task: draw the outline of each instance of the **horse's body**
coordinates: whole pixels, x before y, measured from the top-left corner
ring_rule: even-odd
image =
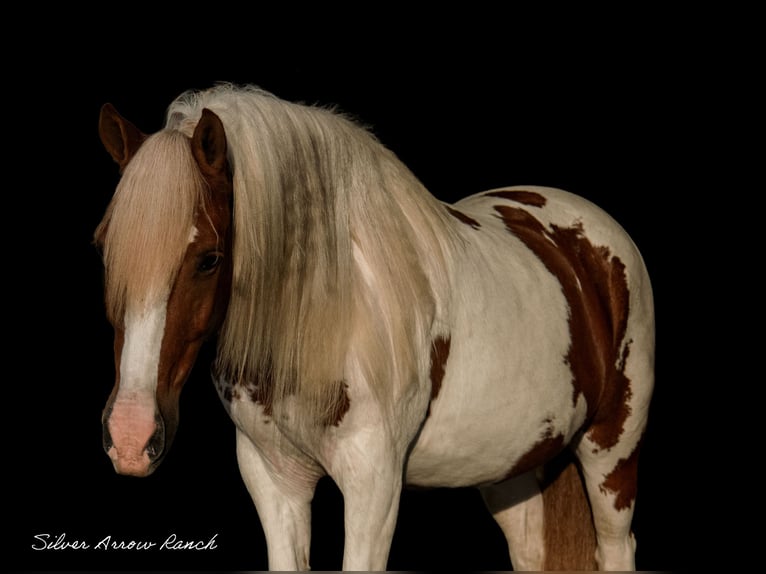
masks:
[[[104,414],[105,446],[119,473],[150,474],[168,447],[176,426],[178,395],[203,339],[220,333],[214,381],[236,427],[238,461],[264,527],[271,569],[308,568],[311,500],[318,479],[330,474],[345,497],[345,569],[385,569],[402,486],[478,486],[506,536],[514,569],[571,568],[633,569],[634,543],[630,529],[636,491],[636,463],[653,383],[654,323],[649,279],[639,253],[624,231],[605,213],[582,198],[553,188],[519,187],[482,193],[450,206],[437,202],[389,152],[362,130],[332,113],[286,103],[254,90],[220,87],[205,93],[183,97],[170,107],[167,128],[149,140],[108,106],[102,111],[101,138],[124,172],[120,187],[95,237],[105,250],[108,310],[116,331],[117,382]],[[172,205],[175,191],[150,207],[142,202],[169,187],[194,188],[185,211]],[[571,493],[582,490],[573,460],[580,465],[590,507]],[[582,542],[586,558],[570,563],[569,549]],[[156,256],[158,243],[173,256]],[[597,547],[587,546],[594,527]]]

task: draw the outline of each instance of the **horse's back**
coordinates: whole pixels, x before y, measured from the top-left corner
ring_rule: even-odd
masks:
[[[525,210],[546,227],[554,226],[561,229],[572,228],[576,229],[594,245],[608,248],[611,252],[621,258],[629,273],[628,282],[635,278],[640,283],[646,281],[647,276],[643,261],[637,247],[622,226],[606,211],[586,198],[557,188],[538,186],[514,186],[491,190],[466,197],[454,204],[455,208],[469,214],[474,213],[484,222],[494,221],[495,227],[503,218],[503,212],[510,208]]]

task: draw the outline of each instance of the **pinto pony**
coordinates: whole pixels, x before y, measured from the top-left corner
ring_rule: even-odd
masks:
[[[587,200],[557,189],[525,186],[491,190],[449,205],[436,200],[401,162],[364,129],[333,111],[285,102],[254,87],[221,86],[182,95],[170,104],[164,129],[147,137],[107,103],[100,112],[100,137],[123,174],[94,239],[104,255],[106,312],[115,332],[116,381],[103,413],[104,447],[118,473],[144,477],[154,471],[169,448],[177,427],[179,395],[204,340],[218,339],[212,378],[235,425],[238,463],[264,529],[270,569],[308,569],[311,501],[318,479],[329,474],[343,493],[345,529],[344,570],[385,570],[402,487],[478,487],[507,540],[514,569],[634,569],[635,542],[630,529],[636,496],[637,460],[653,386],[654,322],[650,282],[638,249],[614,220]]]

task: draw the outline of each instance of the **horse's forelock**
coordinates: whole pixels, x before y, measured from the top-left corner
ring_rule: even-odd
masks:
[[[127,166],[117,188],[106,216],[100,227],[103,240],[104,261],[106,272],[106,297],[107,311],[114,321],[119,322],[127,306],[132,305],[143,306],[166,296],[188,245],[195,218],[205,187],[191,153],[188,138],[179,132],[163,130],[148,138]]]

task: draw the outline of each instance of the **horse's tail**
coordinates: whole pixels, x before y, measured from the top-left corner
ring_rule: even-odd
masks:
[[[545,558],[544,570],[596,570],[595,554],[596,540],[591,510],[582,478],[573,455],[566,451],[545,467],[541,485],[543,497],[544,514]]]

